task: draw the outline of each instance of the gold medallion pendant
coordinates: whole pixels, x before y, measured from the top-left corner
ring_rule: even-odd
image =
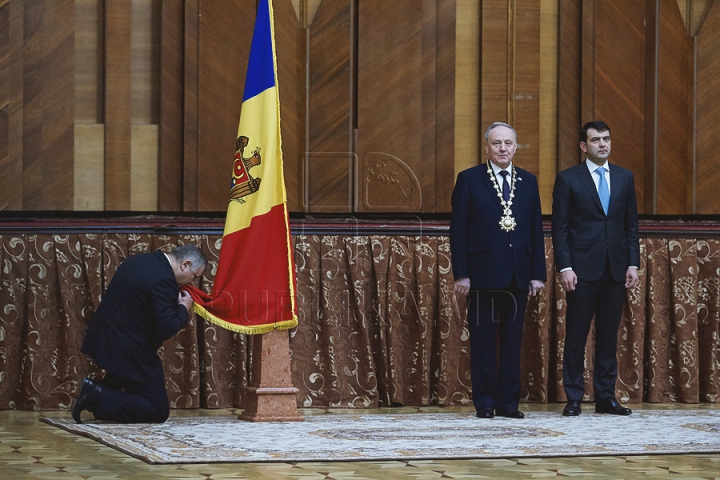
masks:
[[[510,215],[506,213],[504,216],[502,216],[499,223],[501,227],[501,229],[507,232],[513,231],[517,225],[515,219]]]

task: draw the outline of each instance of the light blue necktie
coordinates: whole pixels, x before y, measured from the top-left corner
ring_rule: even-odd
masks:
[[[598,188],[598,192],[603,209],[606,215],[608,211],[610,196],[608,186],[604,176],[606,171],[605,167],[601,167],[595,170],[599,174]]]

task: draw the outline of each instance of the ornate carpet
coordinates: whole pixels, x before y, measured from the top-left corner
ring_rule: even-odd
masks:
[[[237,420],[236,416],[210,417],[172,417],[164,424],[123,425],[95,422],[78,425],[71,420],[42,417],[41,421],[79,435],[85,436],[150,463],[267,462],[450,459],[509,457],[533,457],[700,453],[720,453],[720,411],[696,410],[644,410],[627,417],[583,413],[580,417],[568,418],[556,413],[530,412],[524,420],[498,418],[487,420],[478,419],[471,413],[343,414],[310,415],[302,422],[274,423],[256,423]]]

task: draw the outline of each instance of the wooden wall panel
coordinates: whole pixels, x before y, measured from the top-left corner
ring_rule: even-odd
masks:
[[[130,209],[134,211],[141,211],[152,212],[158,210],[158,166],[157,162],[158,142],[158,125],[132,125],[131,170],[131,184]]]
[[[481,84],[480,133],[481,138],[480,147],[481,151],[480,156],[482,162],[488,158],[484,151],[484,133],[489,125],[496,121],[513,123],[509,109],[508,93],[510,88],[511,42],[508,19],[511,12],[508,6],[512,3],[505,0],[488,0],[482,2],[481,21],[481,34],[480,54],[481,68],[479,80]]]
[[[184,35],[185,18],[184,13],[184,2],[180,0],[165,0],[162,4],[160,27],[160,113],[158,176],[158,189],[161,193],[158,197],[158,208],[162,211],[182,211],[183,163],[183,93],[185,40]]]
[[[720,1],[715,1],[708,13],[697,37],[697,57],[696,61],[697,77],[697,88],[695,96],[697,149],[695,154],[696,168],[696,180],[695,213],[702,214],[720,214],[720,203],[718,199],[718,185],[720,185],[720,161],[718,157],[718,127],[720,121],[720,57],[717,53],[720,49]]]
[[[515,0],[513,14],[510,25],[510,37],[513,43],[512,56],[509,60],[512,74],[508,95],[511,123],[518,133],[518,149],[514,161],[519,166],[539,176],[539,149],[540,112],[540,0]]]
[[[76,124],[74,131],[75,152],[74,167],[74,211],[102,211],[104,207],[104,124]]]
[[[558,60],[559,30],[559,0],[540,0],[540,48],[539,52],[540,72],[539,111],[539,152],[538,181],[543,213],[547,214],[551,213],[552,199],[552,192],[557,171],[558,163]]]
[[[132,27],[131,32],[131,112],[132,124],[141,125],[158,124],[160,111],[160,52],[161,0],[131,0]]]
[[[454,181],[454,170],[448,160],[455,157],[455,112],[456,104],[455,100],[456,76],[455,64],[456,60],[456,0],[437,0],[437,30],[436,90],[437,95],[435,112],[436,132],[436,142],[434,156],[435,163],[434,198],[433,212],[451,212],[450,200]]]
[[[576,0],[559,0],[559,9],[558,95],[557,170],[561,171],[577,164],[581,157],[579,146],[579,131],[582,125],[581,104],[582,24],[582,18],[581,3]]]
[[[9,1],[0,2],[0,170],[4,172],[5,168],[9,167],[9,159],[10,99],[10,10]],[[3,175],[0,178],[0,210],[5,209],[10,201],[8,195],[11,191],[5,188],[10,187],[11,179],[9,176]]]
[[[31,1],[24,2],[23,94],[23,178],[22,208],[26,210],[69,210],[73,208],[73,194],[74,68],[73,64],[74,42],[74,12],[72,0],[58,0],[53,2]]]
[[[131,178],[130,160],[131,156],[131,37],[132,23],[131,0],[114,0],[105,3],[105,82],[105,209],[110,210],[130,210]]]
[[[690,108],[693,82],[693,73],[691,69],[693,58],[693,40],[687,34],[676,0],[659,0],[659,63],[657,78],[657,127],[645,133],[652,136],[657,131],[657,149],[654,155],[657,159],[656,205],[654,210],[645,213],[670,214],[682,214],[692,210],[691,192],[692,186],[691,152],[692,138],[692,113]],[[647,152],[649,158],[654,152]]]
[[[438,87],[437,65],[445,65],[442,55],[453,54],[443,48],[445,42],[454,42],[454,35],[437,36],[439,29],[448,30],[438,15],[449,11],[447,5],[442,6],[435,0],[390,3],[377,0],[369,0],[358,3],[358,115],[356,151],[359,164],[357,211],[391,211],[428,212],[437,211],[436,192],[451,188],[451,185],[437,185],[438,179],[450,178],[450,172],[438,173],[438,168],[453,170],[453,166],[438,151],[437,109],[440,102],[454,102],[454,85],[450,96],[447,87]],[[442,138],[443,148],[452,148],[450,140]],[[447,208],[443,199],[440,208]]]
[[[23,175],[23,73],[24,3],[20,0],[13,0],[2,7],[7,11],[8,26],[7,33],[7,50],[8,56],[1,61],[7,65],[7,102],[2,108],[7,116],[7,154],[4,158],[0,156],[0,169],[3,173],[0,177],[0,210],[22,210],[22,192],[23,182],[19,180]]]
[[[303,160],[302,168],[303,188],[300,211],[352,212],[354,197],[353,183],[355,179],[354,171],[355,161],[353,140],[354,134],[354,66],[351,62],[354,39],[354,3],[349,0],[324,0],[308,28],[308,69],[307,152]]]
[[[455,92],[454,151],[455,155],[454,164],[454,172],[455,176],[461,171],[474,166],[478,164],[483,155],[482,148],[483,143],[480,137],[480,47],[480,35],[481,5],[475,0],[458,0],[456,14],[456,55],[455,64],[456,88]]]
[[[74,29],[75,49],[75,78],[74,92],[75,96],[75,122],[81,124],[102,124],[104,120],[103,108],[104,104],[104,12],[103,3],[96,0],[75,0],[75,25]]]
[[[583,110],[583,123],[592,120],[603,120],[610,126],[613,140],[610,161],[634,171],[639,209],[642,213],[645,186],[643,179],[645,151],[644,141],[645,135],[645,5],[640,2],[627,2],[623,0],[595,0],[594,21],[594,45],[587,45],[592,51],[583,50],[583,57],[592,59],[592,75],[594,79],[591,95],[592,109]]]
[[[518,133],[518,148],[514,161],[518,166],[539,175],[540,171],[540,33],[541,22],[540,11],[541,0],[512,0],[508,2],[494,0],[483,3],[481,41],[481,136],[481,160],[485,161],[487,157],[484,151],[484,133],[488,125],[496,121],[509,122]]]
[[[200,48],[200,0],[185,0],[184,23],[184,31],[185,39],[184,43],[183,102],[182,112],[183,116],[182,205],[184,211],[198,211],[198,190],[199,134],[200,62],[199,56]],[[168,160],[162,160],[164,166]]]
[[[211,3],[200,2],[198,44],[198,118],[197,211],[225,211],[227,207],[230,176],[235,148],[247,63],[255,17],[256,0],[216,0]]]
[[[289,210],[296,211],[300,209],[301,187],[301,167],[305,149],[305,125],[306,121],[305,108],[305,90],[306,86],[305,75],[305,30],[301,28],[291,0],[274,0],[273,4],[275,24],[276,52],[278,67],[278,80],[281,116],[281,127],[284,173]]]

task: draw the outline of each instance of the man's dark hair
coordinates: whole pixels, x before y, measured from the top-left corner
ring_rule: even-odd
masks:
[[[580,141],[586,144],[588,139],[587,132],[589,129],[593,129],[599,132],[603,132],[606,131],[610,134],[610,129],[608,125],[602,121],[592,121],[587,123],[581,128],[580,133]]]
[[[193,270],[194,270],[207,264],[207,258],[201,249],[194,245],[183,245],[175,248],[170,253],[176,261],[180,263],[186,260],[190,260]]]

